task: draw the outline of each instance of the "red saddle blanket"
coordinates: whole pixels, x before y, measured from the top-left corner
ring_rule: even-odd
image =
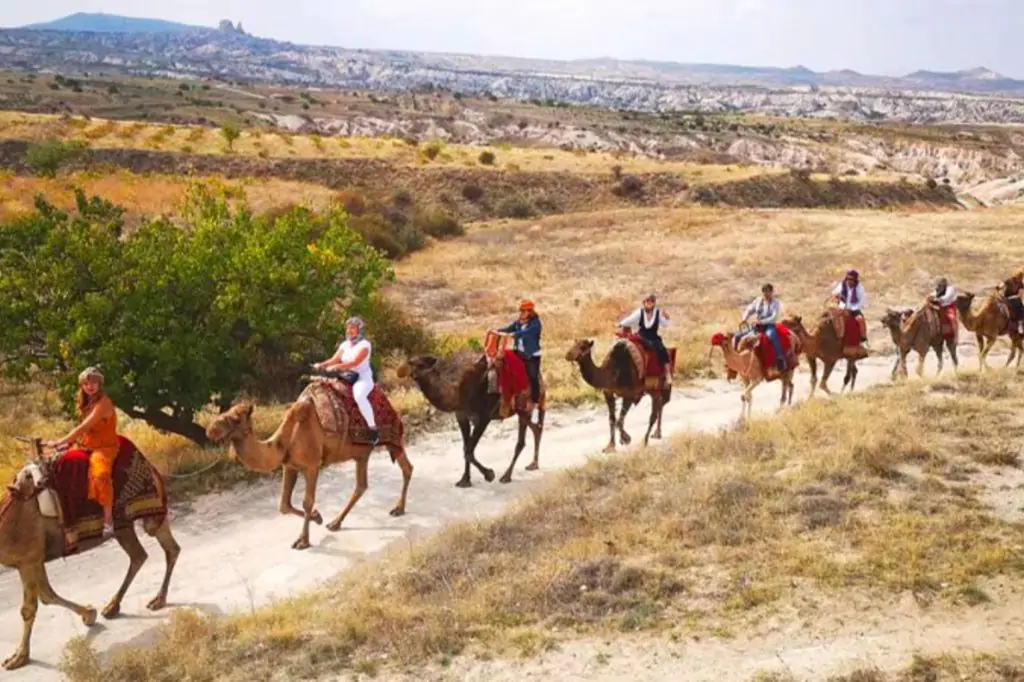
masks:
[[[940,308],[939,312],[940,328],[942,337],[947,340],[956,340],[958,329],[958,313],[955,305],[951,305]]]
[[[129,439],[118,435],[120,449],[113,468],[114,502],[113,516],[115,529],[124,528],[143,518],[164,518],[167,512],[166,492],[162,477]],[[51,464],[51,485],[60,503],[61,523],[66,536],[65,554],[75,553],[79,542],[102,537],[103,511],[99,504],[88,499],[89,452],[73,448]]]
[[[665,372],[666,368],[660,361],[656,352],[647,346],[643,338],[637,334],[631,332],[625,333],[621,332],[617,332],[615,337],[627,339],[639,349],[644,359],[644,374],[645,378],[660,378]],[[676,358],[676,348],[667,348],[669,359],[669,373],[674,373]]]
[[[776,371],[775,365],[776,355],[774,347],[766,333],[759,332],[759,341],[756,352],[761,363],[762,369],[765,374]],[[786,370],[790,369],[797,364],[796,354],[794,351],[793,334],[785,325],[777,324],[776,327],[779,343],[783,351]]]
[[[524,361],[514,351],[504,350],[502,359],[498,366],[498,379],[503,399],[510,402],[517,397],[530,389],[529,379]]]
[[[354,399],[350,385],[340,380],[316,377],[299,396],[298,400],[311,400],[322,426],[325,431],[346,437],[350,443],[370,444],[369,428]],[[375,384],[368,397],[377,426],[380,444],[404,447],[404,424],[385,393]]]
[[[861,329],[859,320],[849,311],[844,311],[845,317],[843,339],[842,344],[844,348],[855,348],[861,346]]]

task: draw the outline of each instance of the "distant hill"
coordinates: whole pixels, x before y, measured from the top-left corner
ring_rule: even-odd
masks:
[[[102,13],[76,13],[48,22],[28,25],[20,28],[31,30],[45,30],[75,32],[118,33],[182,33],[200,30],[214,30],[209,27],[196,26],[158,19],[129,17]]]

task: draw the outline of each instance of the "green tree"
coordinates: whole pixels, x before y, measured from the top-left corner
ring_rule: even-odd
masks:
[[[26,152],[25,161],[29,168],[38,175],[46,177],[54,177],[65,162],[75,159],[84,152],[85,144],[79,140],[72,140],[67,142],[54,138],[30,146]]]
[[[225,125],[220,130],[222,136],[226,142],[228,150],[233,150],[233,143],[240,137],[241,132],[237,127],[229,125]]]
[[[77,210],[67,214],[37,197],[35,213],[0,226],[0,352],[5,375],[20,380],[39,372],[59,383],[70,410],[79,370],[93,363],[103,367],[109,393],[119,409],[156,427],[205,444],[205,434],[193,417],[211,402],[223,408],[239,396],[291,392],[303,366],[328,354],[342,334],[344,318],[352,311],[362,312],[382,281],[393,277],[387,261],[348,227],[343,209],[317,214],[299,207],[269,218],[231,207],[223,187],[193,184],[187,193],[180,226],[162,219],[144,224],[131,234],[125,234],[121,208],[76,190]]]

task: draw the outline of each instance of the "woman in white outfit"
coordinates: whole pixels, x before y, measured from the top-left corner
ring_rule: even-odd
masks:
[[[319,369],[352,372],[356,378],[352,386],[353,397],[369,428],[371,444],[376,446],[379,436],[372,408],[368,398],[374,386],[372,371],[370,360],[372,348],[364,333],[365,324],[360,317],[352,317],[346,321],[346,338],[339,346],[335,354],[329,359],[313,366]]]

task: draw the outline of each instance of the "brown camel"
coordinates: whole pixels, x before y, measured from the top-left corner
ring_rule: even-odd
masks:
[[[997,292],[989,295],[978,312],[974,313],[970,307],[976,295],[970,292],[961,292],[956,298],[956,305],[961,321],[967,330],[975,333],[977,344],[980,370],[988,370],[987,357],[999,336],[1008,335],[1011,343],[1011,352],[1006,363],[1006,367],[1016,359],[1016,367],[1020,365],[1021,359],[1024,355],[1024,342],[1015,325],[1010,323],[1009,306],[1002,294]]]
[[[786,370],[766,377],[761,361],[752,346],[756,341],[755,336],[748,336],[741,340],[739,350],[734,349],[732,336],[717,332],[711,339],[712,350],[716,346],[722,349],[727,369],[739,376],[744,387],[741,397],[741,418],[749,418],[752,408],[752,392],[761,382],[779,380],[782,384],[779,410],[792,402],[794,389],[793,376],[797,367],[801,344],[799,336],[793,336],[793,358],[795,362],[790,363]]]
[[[517,396],[514,403],[508,411],[502,409],[502,397],[496,386],[496,372],[501,370],[502,361],[500,352],[492,363],[487,355],[459,356],[443,360],[431,355],[415,356],[396,370],[399,378],[411,377],[433,407],[442,412],[455,414],[463,441],[464,475],[455,485],[461,488],[472,487],[471,466],[475,466],[489,483],[495,479],[495,471],[482,465],[475,457],[475,449],[489,423],[494,420],[501,421],[515,413],[518,418],[518,434],[512,460],[499,482],[509,483],[518,458],[525,447],[527,429],[532,430],[534,446],[533,460],[525,469],[531,471],[539,469],[539,451],[546,409],[546,383],[542,375],[537,406],[538,417],[535,423],[531,419],[534,406],[528,395]]]
[[[854,390],[857,373],[856,362],[868,356],[867,350],[862,346],[843,350],[840,333],[836,328],[833,311],[825,311],[820,317],[813,333],[809,333],[802,322],[802,317],[798,315],[788,316],[782,323],[793,331],[800,340],[802,351],[808,361],[811,373],[811,397],[815,394],[816,388],[820,387],[826,394],[832,395],[826,383],[839,360],[846,359],[847,366],[841,391]],[[817,378],[817,360],[821,360],[824,366],[820,384]]]
[[[916,311],[909,309],[888,309],[881,322],[889,331],[898,352],[891,376],[894,381],[899,371],[904,378],[908,375],[907,366],[907,357],[910,351],[914,350],[918,356],[916,372],[919,377],[923,376],[925,358],[929,350],[933,350],[938,358],[938,374],[942,372],[944,361],[944,348],[948,349],[955,371],[958,367],[958,358],[955,338],[945,339],[942,333],[938,313],[928,300]]]
[[[632,439],[624,428],[624,421],[628,411],[646,395],[651,396],[651,410],[648,427],[644,439],[644,447],[648,445],[650,438],[660,439],[664,405],[670,401],[672,388],[671,383],[654,388],[647,387],[644,378],[640,376],[635,362],[625,344],[630,341],[619,341],[613,345],[601,366],[596,365],[592,356],[594,341],[585,339],[576,341],[566,354],[566,360],[577,364],[585,381],[603,393],[609,413],[610,441],[603,451],[612,452],[616,449],[615,434],[617,428],[621,444],[628,445]],[[617,420],[615,415],[617,397],[622,399],[621,410]]]
[[[88,628],[95,624],[97,613],[93,607],[80,605],[58,595],[49,583],[45,563],[65,556],[65,533],[54,513],[44,515],[42,509],[48,505],[54,511],[57,497],[49,487],[50,464],[42,455],[41,440],[33,439],[33,452],[28,466],[17,475],[13,484],[9,486],[7,499],[0,501],[0,565],[16,569],[19,573],[23,588],[22,616],[23,626],[19,647],[2,664],[5,669],[12,670],[27,665],[30,659],[30,639],[39,604],[61,606],[75,613]],[[129,566],[121,586],[101,613],[108,620],[119,615],[123,597],[148,556],[140,542],[133,523],[116,523],[114,538],[129,557]],[[146,533],[156,539],[164,551],[166,560],[165,574],[159,593],[146,605],[149,610],[156,611],[165,607],[171,576],[181,549],[172,534],[168,519],[164,516],[143,519],[143,527]],[[103,538],[83,539],[77,545],[78,553],[89,551],[103,543]],[[163,480],[150,465],[154,484],[163,496]]]
[[[333,464],[354,461],[356,468],[356,484],[348,503],[339,515],[326,526],[329,531],[337,532],[345,518],[368,488],[368,462],[373,449],[370,445],[350,442],[349,433],[342,434],[329,432],[323,427],[313,402],[300,399],[290,406],[277,430],[267,440],[261,441],[255,437],[252,424],[253,405],[245,403],[236,404],[213,421],[206,432],[211,441],[218,443],[226,441],[230,442],[232,454],[248,469],[260,472],[271,472],[283,466],[282,486],[279,510],[281,514],[301,516],[303,520],[302,531],[291,547],[298,550],[309,549],[309,521],[322,524],[322,516],[314,506],[317,480],[322,469]],[[393,517],[405,514],[407,495],[413,468],[402,445],[382,442],[381,446],[389,451],[393,462],[400,467],[403,478],[401,493],[396,507],[390,513]],[[306,482],[301,512],[292,506],[292,494],[300,472]]]

